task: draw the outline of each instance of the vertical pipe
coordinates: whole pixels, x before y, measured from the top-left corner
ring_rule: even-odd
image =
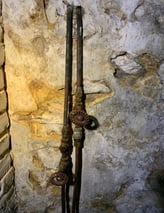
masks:
[[[69,119],[68,116],[71,109],[70,108],[70,102],[71,96],[72,90],[71,92],[72,84],[72,29],[73,11],[73,6],[69,5],[67,8],[67,18],[66,35],[66,53],[65,70],[65,90],[64,107],[64,111],[63,124],[66,125],[69,123]]]
[[[65,185],[64,185],[62,186],[61,187],[61,199],[62,209],[62,213],[65,213]]]
[[[73,12],[73,6],[69,5],[68,7],[67,5],[67,13],[66,34],[66,46],[65,77],[65,84],[64,105],[63,125],[62,138],[62,142],[60,147],[61,153],[62,151],[62,156],[59,167],[59,170],[63,170],[63,165],[65,165],[64,168],[65,172],[68,176],[68,178],[71,179],[72,173],[72,159],[70,155],[71,155],[72,151],[72,132],[71,123],[69,118],[69,114],[72,109],[72,32]],[[67,184],[63,186],[62,185],[61,191],[62,209],[62,213],[66,213],[65,212],[69,213],[70,212],[69,201],[69,186],[70,179]],[[66,147],[64,149],[64,151],[62,147]],[[65,153],[65,149],[67,150]]]
[[[83,95],[83,35],[82,16],[82,10],[81,6],[78,6],[76,9],[77,25],[77,88],[75,102],[76,100],[75,106],[75,110],[84,110]],[[81,185],[82,165],[82,152],[84,137],[84,131],[83,127],[81,127],[79,128],[77,125],[74,130],[74,131],[78,131],[80,130],[82,134],[81,133],[81,138],[77,139],[74,138],[75,148],[75,175],[76,179],[74,187],[72,205],[72,213],[79,213],[79,205],[80,197]]]
[[[83,33],[82,16],[82,10],[81,6],[79,6],[76,8],[77,24],[77,86],[82,86],[83,84]]]
[[[73,21],[73,6],[69,5],[67,8],[67,17],[66,36],[66,49],[65,74],[65,91],[64,104],[64,108],[63,125],[66,126],[71,126],[71,124],[69,118],[69,114],[72,109],[72,33],[73,25],[72,27]],[[65,197],[61,199],[63,199],[63,206],[64,206],[62,211],[66,212],[65,211],[65,203],[64,203],[66,200],[66,205],[67,213],[71,212],[70,211],[69,202],[69,183],[67,183],[65,187],[64,187],[66,191],[64,192],[62,196]],[[70,146],[72,146],[72,140],[70,140],[69,143],[71,143]],[[71,171],[68,172],[71,173]]]
[[[67,183],[66,186],[66,196],[65,194],[66,199],[66,203],[67,213],[70,213],[70,203],[69,205],[70,199],[69,195],[70,187],[70,183]]]
[[[76,197],[76,201],[75,205],[76,213],[79,213],[79,204],[80,200],[81,184],[82,168],[82,147],[78,146],[75,149],[75,153],[76,159],[75,168],[76,178],[77,183],[75,195]]]

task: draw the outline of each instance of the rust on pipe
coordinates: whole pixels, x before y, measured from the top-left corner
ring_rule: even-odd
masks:
[[[63,122],[62,137],[61,141],[60,150],[62,154],[61,160],[59,166],[59,171],[64,173],[68,175],[69,178],[72,173],[72,160],[71,156],[72,152],[72,129],[71,122],[69,118],[69,114],[72,109],[72,32],[73,12],[73,6],[68,5],[67,10],[67,22],[66,41],[66,52],[65,71],[65,85],[64,104],[64,111]]]
[[[72,109],[72,37],[73,13],[73,6],[68,5],[70,6],[67,7],[67,18],[66,35],[66,51],[65,68],[65,90],[64,107],[64,115],[63,124],[65,125],[70,124],[69,117],[69,113]]]
[[[84,128],[83,128],[88,122],[88,116],[85,112],[85,98],[83,88],[83,34],[82,13],[82,9],[79,5],[76,9],[77,29],[77,81],[76,85],[77,85],[75,96],[75,103],[74,108],[71,114],[70,113],[72,121],[75,125],[74,132],[73,138],[74,136],[75,154],[75,175],[76,181],[74,186],[72,204],[72,213],[79,213],[79,206],[80,196],[81,186],[82,166],[82,151],[84,140]]]
[[[69,201],[69,185],[72,184],[73,180],[72,167],[73,167],[72,160],[71,156],[73,147],[72,144],[72,129],[71,122],[69,116],[69,114],[72,109],[72,33],[73,11],[73,6],[69,5],[68,7],[67,5],[67,17],[66,38],[66,51],[65,72],[65,84],[64,105],[64,110],[63,121],[62,136],[60,148],[61,154],[62,155],[60,160],[59,167],[59,171],[53,174],[50,178],[50,182],[55,185],[60,186],[61,186],[61,195],[62,209],[62,213],[66,213],[65,212],[69,213],[70,212]]]
[[[61,152],[61,158],[59,164],[59,171],[51,175],[50,180],[51,183],[58,186],[61,186],[61,193],[62,213],[79,213],[79,206],[81,187],[82,165],[82,151],[84,143],[85,137],[85,131],[84,127],[88,129],[95,129],[96,125],[96,120],[92,119],[91,121],[91,116],[88,115],[85,110],[85,96],[83,86],[83,32],[82,11],[82,7],[77,5],[76,10],[76,16],[77,24],[76,28],[77,32],[77,41],[76,60],[77,58],[76,75],[77,80],[76,83],[76,90],[75,95],[74,106],[72,107],[73,103],[72,102],[72,52],[73,40],[72,36],[73,26],[73,13],[74,7],[68,4],[67,9],[67,15],[66,38],[66,50],[65,73],[65,85],[64,104],[63,123],[61,144],[59,148]],[[75,173],[73,176],[72,170],[73,166],[71,154],[72,156],[72,149],[73,151],[72,139],[74,140],[75,152]],[[70,203],[69,190],[71,185],[73,185],[72,207],[70,209]],[[75,123],[74,130],[72,130],[72,123]]]
[[[76,9],[77,26],[77,88],[78,86],[82,87],[83,85],[83,31],[82,14],[82,10],[81,6],[78,6]]]

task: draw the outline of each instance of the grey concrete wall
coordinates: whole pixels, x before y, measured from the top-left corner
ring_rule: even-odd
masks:
[[[6,85],[4,69],[5,58],[4,37],[3,24],[1,6],[0,7],[0,212],[3,213],[14,213],[16,208],[15,197],[14,176],[14,169],[12,165],[12,160],[10,154],[10,150],[11,146],[10,144],[9,123],[9,119],[7,110],[8,110],[7,96],[6,89]],[[0,2],[0,6],[2,4],[1,0]]]

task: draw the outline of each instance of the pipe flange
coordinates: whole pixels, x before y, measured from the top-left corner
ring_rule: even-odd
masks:
[[[50,182],[54,185],[58,186],[62,186],[66,184],[68,181],[68,177],[65,173],[59,172],[55,172],[57,173],[53,173],[50,178]]]
[[[89,116],[84,111],[78,110],[73,110],[70,114],[69,116],[71,121],[76,125],[82,127],[86,126],[89,122]]]

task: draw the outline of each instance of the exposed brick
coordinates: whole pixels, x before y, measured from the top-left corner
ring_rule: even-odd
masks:
[[[0,94],[0,112],[4,111],[7,107],[7,96],[5,91],[1,91]]]
[[[14,213],[18,212],[16,210],[16,195],[15,190],[12,195],[11,194],[11,198],[10,196],[6,203],[7,209],[6,208],[6,213],[8,213],[9,209],[10,211],[10,212]]]
[[[0,133],[1,133],[6,130],[9,126],[9,119],[6,111],[5,114],[4,112],[1,116],[0,114]]]
[[[0,159],[2,155],[8,150],[9,150],[10,146],[10,138],[8,134],[4,135],[1,139],[0,137]]]
[[[14,187],[13,185],[5,195],[4,193],[4,195],[0,200],[0,213],[3,212],[3,213],[6,212],[5,210],[7,206],[7,204],[12,195],[13,195],[14,191]],[[10,210],[9,212],[11,212]]]
[[[0,181],[0,199],[7,191],[8,193],[8,191],[12,185],[14,180],[14,169],[12,166],[10,169]]]
[[[1,26],[0,27],[0,42],[2,42],[3,38],[3,30]]]
[[[5,155],[3,159],[0,160],[0,178],[1,180],[3,176],[7,173],[11,166],[11,158],[9,154],[7,155]]]
[[[0,46],[0,65],[1,67],[4,63],[5,59],[5,52],[3,43],[1,43]]]
[[[4,87],[4,72],[2,68],[0,68],[0,89],[1,91]]]

